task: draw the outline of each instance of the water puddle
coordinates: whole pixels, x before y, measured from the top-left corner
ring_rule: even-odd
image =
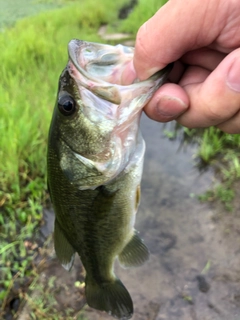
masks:
[[[216,219],[216,209],[212,208],[207,204],[201,204],[194,195],[202,193],[211,186],[213,175],[210,171],[201,175],[194,166],[193,155],[194,147],[179,150],[179,141],[170,141],[163,136],[163,125],[151,121],[144,116],[142,120],[142,131],[146,141],[147,149],[142,184],[142,195],[141,204],[137,217],[136,228],[144,239],[151,252],[150,260],[142,267],[131,269],[122,269],[116,262],[116,273],[128,289],[132,297],[135,309],[133,320],[227,320],[240,320],[240,243],[236,242],[236,237],[227,232]],[[81,294],[74,292],[74,281],[78,280],[78,275],[82,266],[78,260],[70,275],[54,260],[53,266],[48,267],[47,274],[57,274],[61,284],[69,285],[69,297],[64,296],[64,303],[74,304],[76,309],[80,309],[81,304],[76,302],[80,300]],[[113,319],[109,316],[85,306],[80,314],[90,320]],[[52,231],[53,216],[51,212],[47,216],[48,222],[43,229],[46,235]],[[239,233],[240,228],[236,227],[235,234]]]

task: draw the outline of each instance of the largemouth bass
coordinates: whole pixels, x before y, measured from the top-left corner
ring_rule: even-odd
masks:
[[[71,40],[68,46],[69,62],[60,77],[56,105],[54,110],[49,134],[48,151],[48,180],[49,190],[55,213],[54,245],[57,256],[64,267],[68,270],[73,266],[75,252],[78,253],[86,271],[85,290],[88,306],[107,312],[118,319],[130,319],[133,313],[133,305],[130,295],[125,287],[114,273],[113,267],[116,257],[123,267],[139,266],[149,258],[149,251],[134,228],[135,217],[140,199],[140,186],[145,148],[145,144],[139,129],[139,122],[142,109],[157,89],[164,83],[171,68],[167,67],[145,81],[136,81],[130,85],[124,85],[121,80],[124,67],[133,58],[134,48],[120,45],[114,46]]]

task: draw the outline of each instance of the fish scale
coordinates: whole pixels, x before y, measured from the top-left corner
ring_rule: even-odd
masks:
[[[86,270],[85,287],[86,300],[89,306],[106,312],[119,319],[130,319],[133,314],[133,305],[131,297],[126,288],[114,273],[114,262],[117,257],[122,267],[132,267],[142,265],[149,257],[148,249],[134,228],[136,214],[140,199],[140,187],[145,148],[145,144],[138,127],[142,109],[157,89],[164,83],[171,68],[169,65],[147,80],[140,82],[136,79],[133,83],[127,86],[121,83],[122,70],[133,59],[134,49],[130,47],[105,45],[75,40],[69,42],[69,62],[60,77],[57,98],[49,131],[47,163],[48,173],[48,186],[55,213],[54,243],[56,254],[65,269],[70,270],[74,262],[74,256],[77,251]]]

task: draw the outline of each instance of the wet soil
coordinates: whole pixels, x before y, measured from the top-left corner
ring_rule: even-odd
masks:
[[[170,141],[163,136],[163,125],[150,121],[144,116],[142,120],[142,130],[147,146],[142,184],[142,192],[141,205],[137,216],[136,227],[140,232],[151,252],[150,260],[142,267],[131,269],[123,269],[116,263],[115,272],[128,289],[133,299],[135,310],[133,320],[240,320],[240,241],[238,241],[240,230],[240,193],[237,197],[235,205],[236,212],[225,212],[220,204],[203,204],[198,201],[196,195],[202,193],[211,186],[214,176],[211,170],[201,174],[194,165],[193,155],[195,151],[194,147],[190,147],[179,149],[179,141]],[[112,318],[106,314],[92,309],[85,305],[84,290],[83,286],[77,288],[73,285],[77,281],[84,281],[83,271],[79,258],[75,263],[73,270],[69,273],[62,268],[51,250],[50,259],[43,273],[44,277],[57,276],[57,284],[60,292],[55,294],[60,312],[65,308],[70,307],[74,309],[75,319],[99,320]],[[46,213],[46,223],[42,230],[45,237],[52,232],[54,216],[52,210]],[[27,320],[27,308],[18,319]]]

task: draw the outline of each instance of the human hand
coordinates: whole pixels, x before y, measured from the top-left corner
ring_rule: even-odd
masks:
[[[170,83],[166,83],[158,90],[145,108],[145,111],[150,118],[161,122],[165,122],[175,119],[181,124],[190,128],[216,126],[227,133],[240,133],[240,2],[236,0],[169,0],[159,11],[140,28],[137,35],[133,62],[134,68],[130,66],[127,71],[129,77],[135,73],[142,81],[175,60],[176,62],[169,77]]]

